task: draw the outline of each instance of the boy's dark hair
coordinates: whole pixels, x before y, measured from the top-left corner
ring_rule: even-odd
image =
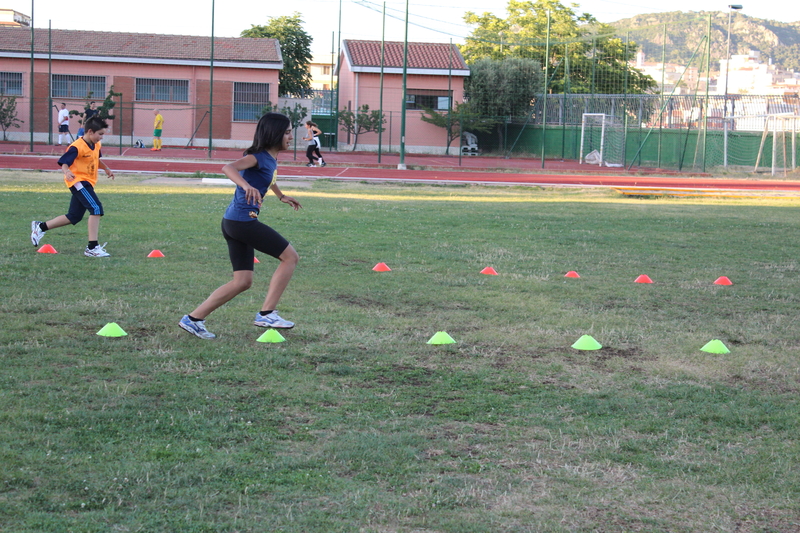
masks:
[[[97,116],[93,116],[86,121],[84,128],[87,131],[92,131],[96,132],[102,129],[108,128],[107,122],[103,119]]]
[[[282,144],[283,136],[287,129],[291,128],[291,120],[286,116],[279,113],[267,113],[259,119],[254,136],[253,144],[243,152],[246,155],[252,154],[268,150]]]

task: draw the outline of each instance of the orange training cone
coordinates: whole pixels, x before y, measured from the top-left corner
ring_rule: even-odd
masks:
[[[260,262],[257,257],[254,257],[254,264],[256,264],[260,263]]]
[[[158,258],[165,257],[163,253],[159,250],[155,249],[150,252],[147,256],[149,258]]]
[[[733,284],[729,278],[725,276],[720,276],[714,283],[714,284],[719,285],[733,285]]]
[[[392,270],[386,265],[387,264],[382,262],[375,265],[372,270],[378,272],[388,272]]]
[[[645,275],[640,275],[640,276],[636,278],[635,283],[653,283],[652,279],[649,276]]]
[[[499,275],[493,267],[487,267],[480,271],[481,274],[490,275]]]
[[[49,244],[44,244],[39,250],[38,248],[38,253],[54,254],[59,253]]]
[[[580,275],[575,271],[570,271],[565,274],[565,277],[572,278],[580,278]]]

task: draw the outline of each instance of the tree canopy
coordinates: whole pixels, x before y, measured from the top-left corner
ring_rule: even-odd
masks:
[[[542,94],[544,86],[544,76],[539,62],[533,59],[513,57],[500,60],[485,58],[475,61],[470,67],[470,77],[465,80],[465,93],[471,111],[493,120],[499,140],[499,146],[503,146],[503,122],[506,118],[521,119],[528,115],[537,96]]]
[[[379,110],[371,110],[366,103],[354,111],[344,108],[339,111],[339,122],[341,126],[345,131],[354,136],[353,150],[356,150],[359,134],[372,132],[381,133],[386,130],[383,126],[386,121],[385,115]]]
[[[656,86],[655,80],[628,65],[635,57],[638,46],[615,35],[612,26],[600,23],[589,13],[575,13],[576,3],[566,7],[557,0],[509,0],[507,9],[508,17],[504,19],[490,13],[479,15],[468,11],[464,16],[464,21],[476,27],[460,49],[470,66],[480,59],[504,60],[508,58],[529,58],[538,60],[543,67],[547,64],[551,79],[548,85],[549,92],[593,93],[644,93]],[[546,46],[548,11],[550,15],[550,54],[546,57]]]
[[[302,27],[303,22],[299,11],[290,16],[270,17],[267,25],[251,25],[251,28],[241,32],[241,37],[262,38],[274,38],[280,42],[284,66],[279,75],[279,95],[284,96],[305,97],[311,94],[311,77],[308,66],[312,59],[310,47],[313,39]]]

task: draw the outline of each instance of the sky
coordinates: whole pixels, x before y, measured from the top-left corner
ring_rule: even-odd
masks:
[[[69,3],[62,0],[3,0],[0,6],[30,15],[33,3],[34,27],[39,28],[71,29],[210,36],[212,27],[212,0],[134,0],[129,2],[83,3]],[[296,2],[273,2],[249,0],[214,0],[214,35],[221,37],[235,37],[252,25],[265,25],[271,18],[300,12],[306,32],[313,37],[312,54],[329,57],[338,31],[341,4],[341,39],[381,40],[383,0],[300,0]],[[479,14],[490,12],[502,18],[506,16],[506,0],[409,0],[408,41],[462,43],[472,28],[463,22],[464,12],[471,11]],[[610,22],[640,14],[667,11],[728,11],[728,3],[703,0],[673,0],[656,5],[648,0],[586,0],[571,2],[562,0],[563,5],[577,4],[576,13],[588,12],[602,22]],[[742,0],[743,13],[753,17],[788,22],[800,21],[800,2],[765,0],[748,4],[748,0]],[[386,0],[385,40],[404,40],[406,0]]]

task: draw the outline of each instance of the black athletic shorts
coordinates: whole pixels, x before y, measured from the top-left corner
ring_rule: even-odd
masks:
[[[94,190],[92,185],[88,182],[78,182],[70,188],[72,195],[68,212],[66,216],[72,225],[74,225],[81,221],[87,210],[90,215],[96,215],[103,216],[104,212],[103,207]]]
[[[230,259],[234,271],[245,270],[254,270],[254,249],[278,259],[290,243],[275,230],[257,220],[243,222],[223,218],[221,225],[222,233],[228,245]]]

